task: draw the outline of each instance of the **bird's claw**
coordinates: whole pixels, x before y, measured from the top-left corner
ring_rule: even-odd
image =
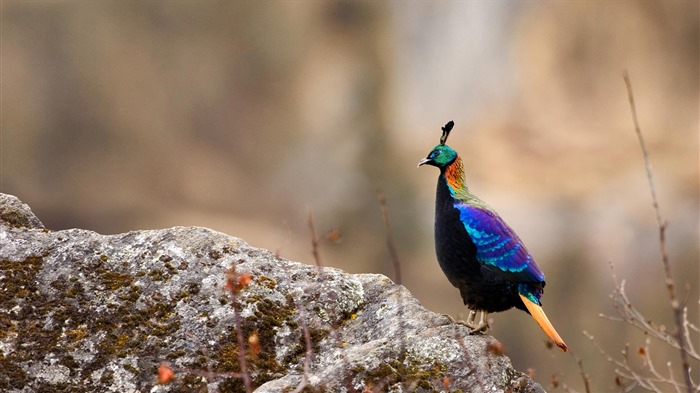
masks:
[[[490,327],[487,321],[482,321],[478,324],[474,323],[469,323],[465,321],[458,321],[457,323],[461,324],[465,326],[470,329],[470,334],[484,334]]]
[[[447,314],[442,314],[443,316],[447,318],[448,321],[447,324],[459,323],[459,321],[456,321],[454,318]]]
[[[490,327],[486,318],[482,314],[482,316],[479,322],[475,322],[475,315],[470,312],[470,315],[466,321],[462,320],[456,320],[449,315],[443,314],[448,320],[451,325],[455,323],[467,327],[470,335],[477,334],[482,334],[486,332]]]

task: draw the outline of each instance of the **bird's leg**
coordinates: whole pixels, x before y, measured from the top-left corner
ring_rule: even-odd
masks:
[[[451,316],[447,314],[441,314],[444,316],[448,319],[449,323],[457,323],[471,328],[475,325],[476,311],[472,310],[469,310],[469,313],[466,321],[458,320],[455,319]]]
[[[469,310],[469,314],[466,322],[468,326],[470,326],[474,324],[477,312],[474,310]]]
[[[490,327],[488,323],[488,312],[482,310],[480,313],[480,320],[478,324],[473,324],[472,327],[472,333],[480,332],[484,332],[488,330]]]
[[[483,311],[469,310],[469,314],[466,321],[456,321],[456,323],[460,324],[470,329],[470,334],[478,333],[482,333],[486,331],[489,327],[488,323],[486,318],[487,312]],[[480,316],[479,323],[476,323],[476,315],[478,312]]]

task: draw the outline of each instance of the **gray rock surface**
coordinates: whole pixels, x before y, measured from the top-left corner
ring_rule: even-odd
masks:
[[[306,382],[305,392],[348,392],[379,391],[402,392],[500,392],[542,392],[542,387],[511,367],[510,359],[499,353],[498,343],[488,335],[468,335],[467,329],[423,308],[405,288],[378,274],[347,274],[337,269],[316,267],[282,259],[265,250],[253,248],[240,239],[204,228],[179,227],[106,236],[80,229],[50,231],[16,198],[0,193],[0,391],[19,392],[49,391],[150,392],[198,391],[244,392],[237,332],[245,344],[245,363],[255,392],[292,392]],[[158,367],[166,362],[176,375],[167,384],[158,384]]]

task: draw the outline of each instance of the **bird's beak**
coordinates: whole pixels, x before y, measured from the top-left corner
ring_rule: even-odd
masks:
[[[428,164],[432,162],[432,160],[428,158],[422,158],[418,163],[417,167],[419,167],[425,164]]]

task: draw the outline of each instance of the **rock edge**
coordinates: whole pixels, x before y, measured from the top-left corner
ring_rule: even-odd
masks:
[[[246,392],[242,379],[233,377],[240,369],[236,313],[245,347],[246,363],[255,392],[292,392],[305,380],[307,392],[361,392],[365,390],[399,392],[497,392],[543,392],[542,387],[514,368],[492,337],[484,335],[469,336],[467,329],[423,308],[405,288],[378,274],[349,274],[334,268],[321,268],[282,259],[265,250],[252,247],[240,239],[205,228],[179,227],[106,236],[80,229],[47,231],[29,207],[11,195],[0,194],[0,391],[29,392],[46,390],[149,392],[200,391]],[[175,371],[175,378],[167,384],[158,384],[157,369],[164,362]],[[225,289],[228,278],[242,288],[236,295]],[[311,361],[307,362],[306,331],[311,344]]]

